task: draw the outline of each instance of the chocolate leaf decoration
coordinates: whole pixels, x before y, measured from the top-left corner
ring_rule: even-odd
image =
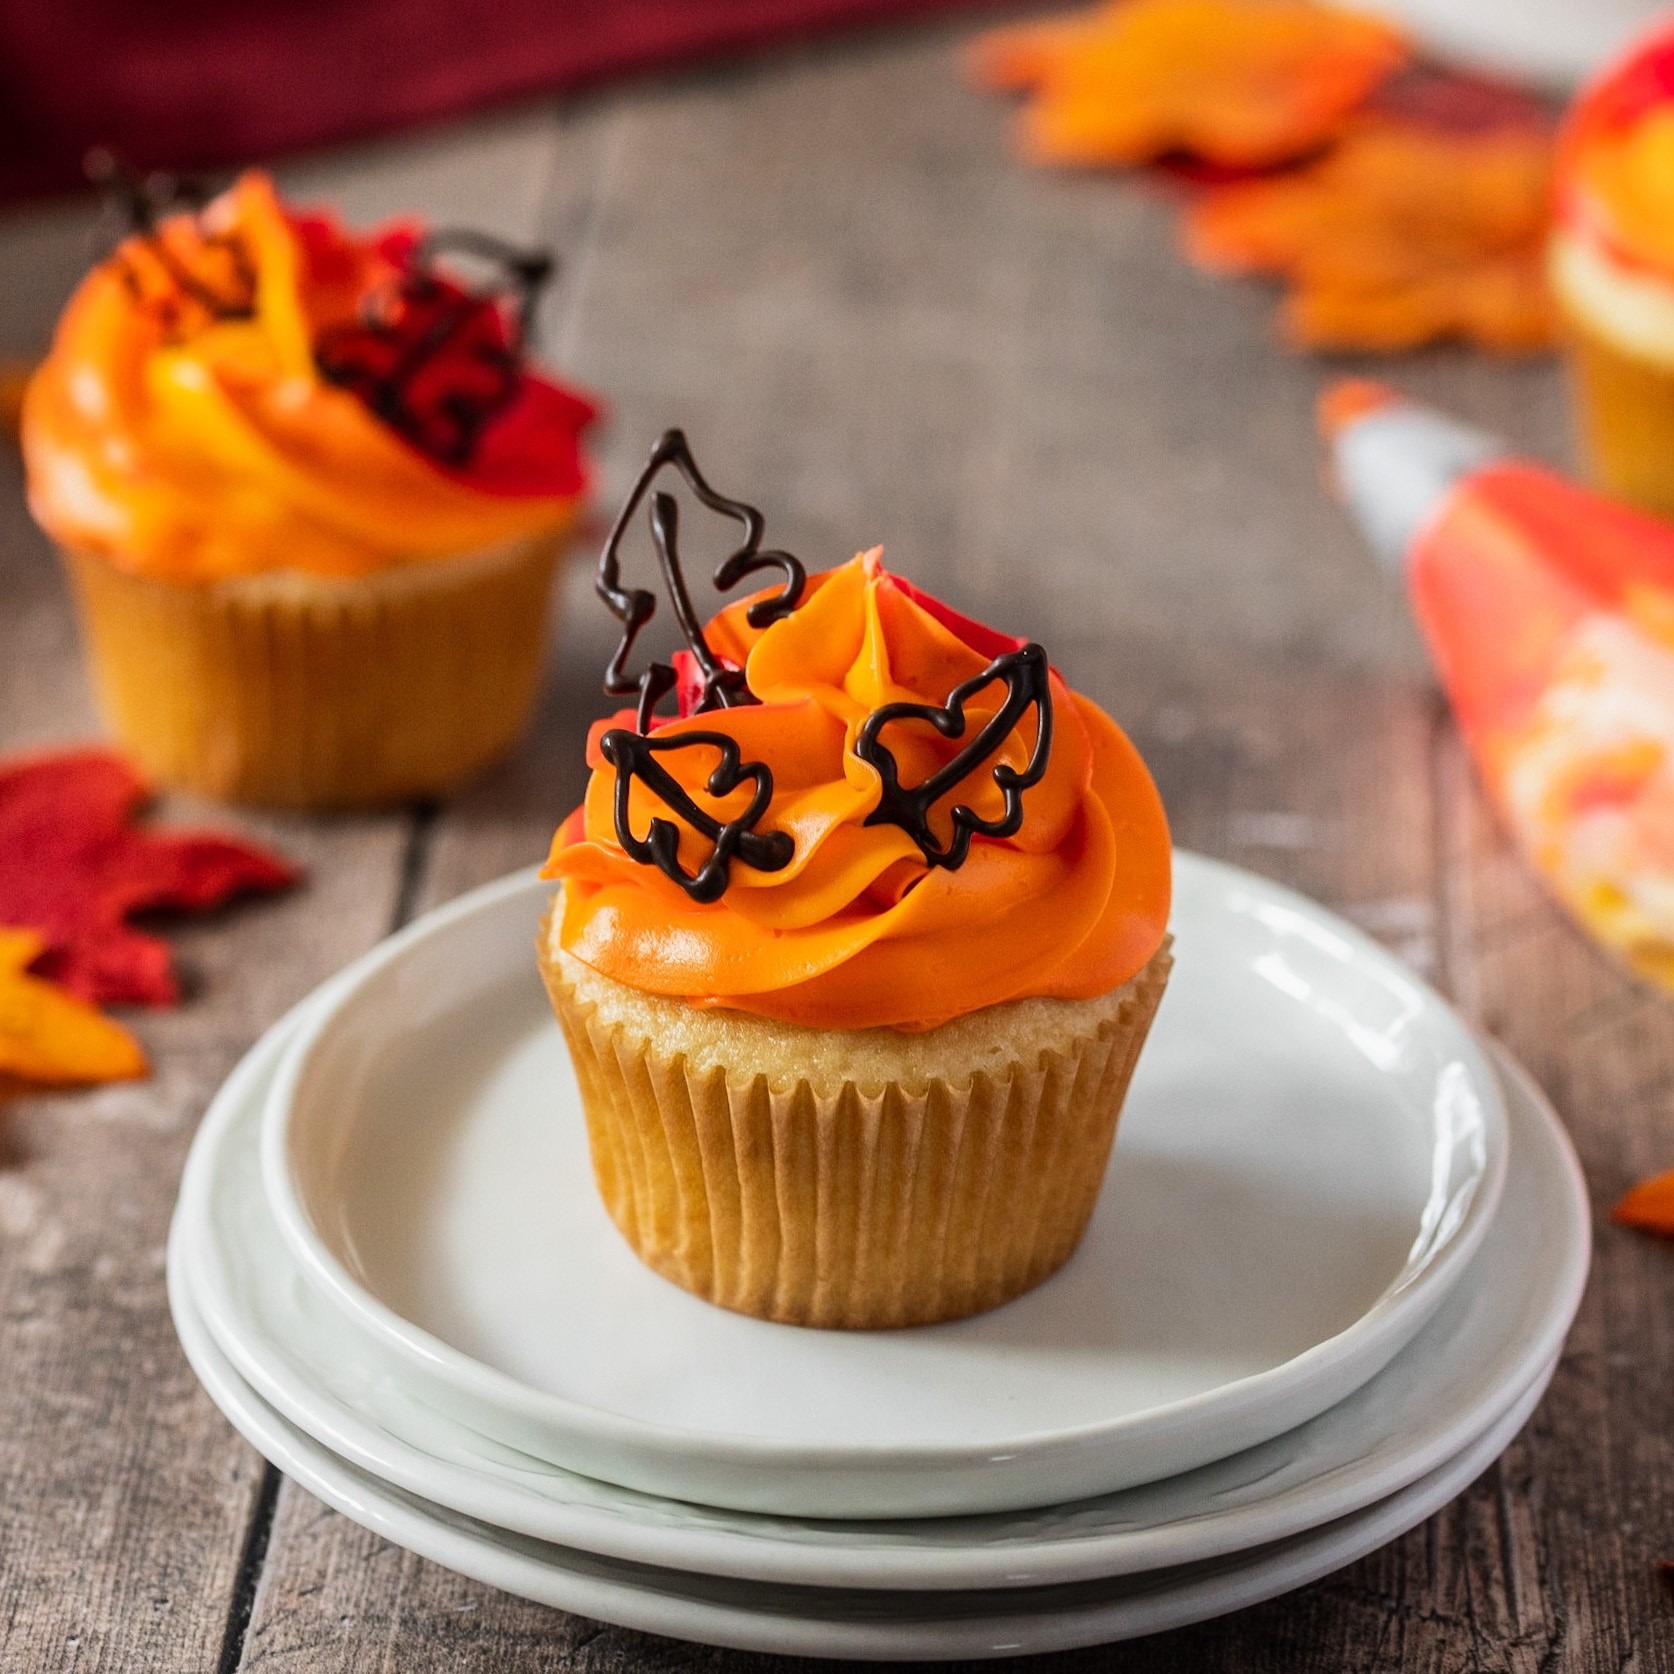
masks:
[[[718,659],[706,640],[693,605],[679,551],[679,505],[671,494],[651,489],[660,472],[674,467],[701,505],[741,525],[740,543],[712,571],[713,586],[724,592],[765,569],[778,569],[785,579],[780,591],[751,604],[746,619],[759,629],[795,610],[807,580],[802,562],[784,551],[760,549],[765,520],[758,508],[718,493],[701,474],[682,430],[670,429],[660,437],[618,514],[600,557],[595,585],[599,597],[623,625],[623,634],[605,672],[604,690],[614,696],[637,694],[636,728],[647,733],[656,704],[676,685],[676,672],[669,664],[652,661],[638,677],[626,672],[626,663],[639,632],[655,613],[658,601],[651,591],[622,585],[621,546],[635,514],[650,493],[649,521],[662,578],[681,633],[701,675],[701,695],[693,713],[753,703],[743,672]]]
[[[428,456],[455,468],[469,464],[489,423],[517,397],[534,308],[555,267],[549,254],[520,250],[486,234],[463,229],[434,232],[418,244],[397,279],[366,297],[357,320],[322,333],[313,348],[321,376],[358,396],[383,422]],[[490,274],[480,286],[468,285],[439,269],[438,258],[453,252],[487,265]]]
[[[159,171],[144,176],[102,146],[88,152],[83,167],[88,179],[102,190],[104,202],[93,236],[95,261],[113,260],[135,302],[157,310],[165,327],[172,331],[180,324],[171,298],[148,295],[140,274],[120,249],[128,238],[142,239],[173,286],[218,321],[253,317],[257,275],[244,243],[235,233],[198,231],[205,245],[225,256],[228,282],[224,290],[184,264],[159,233],[159,222],[164,216],[183,212],[201,215],[209,196],[199,184]]]
[[[601,753],[616,769],[614,816],[617,839],[626,853],[639,864],[653,864],[700,905],[718,900],[727,886],[734,857],[762,872],[779,871],[789,864],[794,852],[794,841],[784,832],[761,834],[753,829],[770,805],[773,785],[770,769],[762,762],[742,762],[738,741],[726,733],[703,731],[653,735],[613,727],[600,740]],[[720,751],[720,760],[707,781],[708,794],[722,798],[749,780],[755,788],[748,806],[736,817],[722,822],[699,806],[655,757],[690,747],[709,747]],[[686,873],[678,859],[679,830],[674,821],[654,816],[643,839],[633,834],[630,818],[630,791],[637,777],[680,819],[714,843],[712,851],[695,873]]]
[[[1048,659],[1042,646],[1032,642],[995,658],[983,671],[953,688],[942,706],[903,702],[888,703],[874,710],[861,725],[854,746],[855,755],[878,771],[882,786],[879,804],[865,824],[897,824],[916,841],[928,866],[956,869],[965,862],[973,835],[1001,838],[1015,835],[1023,821],[1022,793],[1044,778],[1051,750],[1052,714]],[[944,737],[959,738],[966,732],[965,706],[973,696],[995,682],[1004,682],[1007,695],[998,710],[954,756],[918,785],[909,789],[900,783],[898,762],[879,737],[886,726],[908,720],[925,721]],[[933,805],[981,766],[1005,743],[1031,706],[1037,714],[1037,737],[1029,760],[1021,774],[1003,761],[993,768],[993,781],[1003,794],[1004,812],[994,820],[982,820],[964,803],[951,810],[952,837],[943,848],[929,823]]]

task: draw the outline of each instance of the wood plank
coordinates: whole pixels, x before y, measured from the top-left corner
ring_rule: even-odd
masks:
[[[1588,1292],[1549,1397],[1503,1464],[1500,1539],[1521,1582],[1510,1632],[1533,1645],[1602,1668],[1674,1668],[1674,1611],[1653,1564],[1674,1554],[1674,1269],[1667,1246],[1609,1223],[1608,1208],[1634,1180],[1674,1164],[1674,1014],[1669,999],[1621,969],[1559,910],[1516,854],[1480,791],[1458,738],[1449,730],[1438,742],[1437,775],[1444,789],[1446,864],[1445,937],[1460,1004],[1518,1055],[1552,1097],[1574,1140],[1590,1185],[1595,1215],[1594,1262]]]
[[[711,477],[767,508],[770,534],[818,567],[880,540],[903,571],[963,607],[1060,645],[1104,631],[1222,645],[1297,663],[1417,672],[1423,659],[1398,598],[1320,491],[1310,415],[1320,368],[1276,353],[1265,337],[1269,293],[1196,279],[1172,253],[1166,204],[1121,184],[1062,180],[1017,170],[1002,156],[1003,110],[960,86],[955,60],[964,29],[942,27],[899,38],[813,49],[757,70],[677,79],[610,100],[597,239],[567,273],[561,320],[548,334],[564,366],[608,396],[601,504],[609,512],[663,426],[685,424]],[[541,716],[521,755],[450,809],[437,832],[429,900],[541,856],[556,819],[580,792],[577,740],[605,706],[596,684],[616,629],[589,591],[585,551],[568,576],[552,678]],[[1540,444],[1556,433],[1550,369],[1483,370],[1468,357],[1439,354],[1416,364],[1419,388],[1493,424],[1530,414]]]
[[[6,308],[0,311],[0,356],[34,357],[44,352],[65,299],[84,271],[88,258],[92,216],[87,199],[58,201],[0,214],[0,294],[6,298]]]
[[[534,102],[497,114],[279,163],[273,171],[281,190],[294,201],[325,203],[352,225],[367,225],[417,212],[438,226],[467,226],[515,241],[534,235],[560,164],[560,150],[554,143],[555,116],[548,102]]]
[[[535,108],[424,140],[389,144],[281,171],[287,192],[324,198],[358,221],[417,211],[436,225],[472,226],[520,243],[557,246],[570,256],[546,302],[540,326],[548,340],[562,327],[592,229],[591,202],[608,150],[612,117],[605,111],[575,121]],[[326,1656],[349,1658],[342,1666],[386,1666],[382,1616],[402,1613],[415,1585],[426,1593],[426,1612],[463,1610],[463,1619],[497,1620],[498,1598],[486,1590],[464,1607],[447,1603],[472,1585],[373,1538],[324,1509],[288,1481],[281,1483],[262,1559],[247,1568],[252,1610],[237,1647],[239,1666],[318,1666]],[[397,920],[435,899],[429,860],[433,819],[424,814],[414,826]],[[516,797],[539,761],[528,751],[465,799],[490,831],[496,826],[495,798]],[[333,1584],[317,1589],[296,1579],[316,1556],[325,1563]]]
[[[157,1066],[152,1081],[76,1094],[21,1096],[0,1107],[0,1662],[7,1670],[211,1668],[218,1657],[261,1466],[198,1388],[176,1345],[164,1298],[163,1245],[185,1148],[209,1096],[243,1049],[301,993],[388,928],[408,825],[403,817],[316,824],[214,813],[215,823],[268,839],[309,868],[311,883],[293,895],[171,928],[190,995],[182,1010],[128,1016]],[[12,479],[0,493],[0,598],[5,598],[5,658],[0,661],[0,750],[84,738],[95,733],[63,587],[45,542],[23,516],[14,462],[5,463]],[[205,818],[207,809],[173,800],[159,810],[165,819]]]
[[[1600,1203],[1666,1158],[1674,1074],[1667,1005],[1613,971],[1541,901],[1471,797],[1399,600],[1319,493],[1310,432],[1312,399],[1330,369],[1273,352],[1266,291],[1192,277],[1173,256],[1167,201],[1123,184],[1024,173],[1005,159],[1002,110],[959,86],[952,55],[962,29],[941,27],[791,53],[769,65],[670,79],[576,105],[287,167],[288,188],[332,197],[357,219],[416,207],[516,237],[553,236],[570,258],[543,322],[557,363],[611,397],[607,506],[665,423],[686,423],[714,479],[767,505],[772,536],[821,564],[882,538],[899,567],[968,610],[1045,638],[1065,672],[1127,723],[1156,769],[1181,840],[1291,882],[1344,911],[1446,984],[1531,1061],[1576,1128]],[[13,1106],[0,1120],[0,1502],[9,1507],[0,1585],[0,1662],[40,1668],[212,1666],[240,1575],[257,1584],[242,1664],[302,1669],[751,1668],[770,1664],[609,1629],[508,1599],[385,1545],[287,1485],[278,1496],[264,1563],[242,1565],[246,1540],[267,1528],[256,1463],[190,1383],[161,1308],[161,1235],[192,1118],[235,1054],[286,1002],[404,912],[535,859],[581,788],[580,744],[613,632],[577,566],[567,578],[554,674],[525,747],[411,838],[406,821],[250,822],[315,867],[311,891],[182,933],[198,993],[184,1012],[143,1021],[161,1073],[151,1086]],[[1293,1598],[1123,1650],[1133,1670],[1674,1669],[1674,1619],[1655,1593],[1649,1557],[1674,1551],[1666,1252],[1606,1229],[1589,1305],[1552,1395],[1508,1457],[1425,1529]],[[7,743],[77,736],[89,726],[56,573],[42,544],[19,528],[16,489],[0,487],[0,577],[7,613],[0,710]],[[1435,353],[1392,369],[1401,384],[1562,458],[1562,401],[1553,371]],[[68,210],[0,226],[0,273],[25,277],[0,345],[36,343],[79,259]],[[1113,1656],[1094,1650],[1046,1667],[1102,1668]]]
[[[821,48],[763,70],[684,78],[614,100],[605,190],[557,332],[565,365],[608,392],[617,419],[606,450],[608,505],[665,423],[685,423],[714,479],[768,505],[772,537],[823,564],[881,537],[902,568],[969,610],[1045,637],[1064,669],[1127,723],[1157,770],[1180,840],[1291,882],[1346,912],[1421,968],[1448,979],[1430,759],[1439,711],[1400,600],[1319,493],[1310,427],[1320,367],[1273,353],[1266,293],[1183,276],[1168,246],[1167,205],[1130,188],[1025,175],[1001,162],[998,113],[957,86],[946,28],[895,42]],[[1533,1666],[1545,1648],[1527,1530],[1554,1495],[1588,1503],[1581,1459],[1548,1479],[1519,1451],[1426,1529],[1296,1597],[1123,1651],[1124,1668],[1171,1670]],[[285,1499],[249,1645],[252,1666],[372,1666],[422,1670],[582,1664],[608,1669],[759,1665],[518,1605],[387,1548],[293,1494]],[[580,788],[579,747],[613,629],[572,573],[556,670],[537,726],[518,758],[443,811],[430,838],[421,897],[434,902],[537,857]],[[1443,353],[1401,365],[1402,382],[1549,455],[1562,454],[1560,399],[1549,367],[1503,369]],[[1570,1638],[1551,1666],[1605,1667]],[[1097,1651],[1046,1666],[1104,1666]],[[368,1565],[394,1569],[399,1580],[368,1582]]]
[[[157,1067],[147,1084],[15,1103],[0,1114],[0,1494],[7,1508],[0,1586],[0,1665],[30,1669],[214,1667],[223,1653],[247,1540],[265,1536],[272,1505],[258,1494],[265,1469],[199,1390],[176,1346],[163,1292],[163,1243],[182,1160],[198,1114],[239,1053],[301,994],[390,930],[400,914],[413,823],[407,814],[325,821],[240,817],[175,798],[162,809],[169,818],[208,818],[265,837],[309,868],[309,885],[286,900],[237,909],[172,932],[192,998],[182,1010],[133,1019]],[[283,171],[296,190],[328,193],[356,218],[422,205],[521,235],[550,191],[551,120],[524,115],[425,142]],[[57,564],[24,512],[16,460],[0,463],[0,576],[7,654],[0,662],[0,743],[9,748],[85,737],[95,730]],[[0,272],[20,278],[6,346],[40,347],[64,291],[79,273],[89,207],[72,205],[27,216],[0,230]]]

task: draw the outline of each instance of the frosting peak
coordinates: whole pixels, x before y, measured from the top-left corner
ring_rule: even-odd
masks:
[[[469,450],[451,433],[429,454],[414,444],[355,375],[380,327],[399,336],[423,242],[416,228],[401,224],[358,238],[324,215],[286,210],[265,176],[250,172],[200,213],[172,214],[130,238],[87,276],[67,306],[50,353],[26,394],[22,432],[34,515],[57,540],[158,578],[192,582],[276,569],[349,577],[400,562],[446,557],[561,527],[586,483],[579,436],[596,414],[591,402],[520,368],[495,308],[478,310],[458,339],[420,368],[414,393],[445,420],[463,395],[491,407]],[[427,297],[471,300],[468,292],[426,273]]]
[[[607,732],[634,726],[631,710],[596,725],[588,747],[593,773],[584,805],[557,831],[546,875],[563,880],[559,945],[601,973],[644,990],[826,1028],[928,1028],[986,1005],[1032,996],[1090,998],[1122,984],[1148,962],[1166,933],[1171,853],[1161,801],[1133,745],[1098,707],[1045,670],[1040,701],[1017,704],[1012,683],[991,675],[994,659],[1037,649],[967,619],[886,571],[878,548],[806,581],[794,612],[756,628],[747,618],[764,594],[726,607],[703,631],[712,653],[743,673],[752,702],[655,723],[656,762],[716,827],[750,818],[754,836],[793,844],[788,861],[755,866],[736,854],[724,895],[704,902],[622,847],[615,820],[618,783],[625,784],[627,831],[640,840],[671,805],[639,776],[623,778],[601,749]],[[888,705],[914,705],[874,729],[908,792],[950,764],[1011,701],[1014,721],[928,808],[927,845],[879,809],[886,787],[860,736],[869,718]],[[693,875],[710,859],[716,837],[678,819],[668,825],[681,871]],[[757,780],[726,774],[716,732],[736,742],[742,762],[767,768],[773,793],[760,810]],[[963,685],[963,725],[948,736],[920,711],[941,709]],[[957,844],[956,806],[976,821],[962,866],[933,860]],[[1008,785],[1021,788],[1021,820],[1008,829]],[[1049,716],[1051,749],[1036,749]]]
[[[1580,95],[1566,120],[1561,145],[1558,202],[1560,217],[1571,233],[1598,242],[1609,256],[1627,266],[1674,282],[1674,29],[1664,26]]]

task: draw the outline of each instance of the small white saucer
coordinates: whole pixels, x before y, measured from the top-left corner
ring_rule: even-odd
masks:
[[[1099,1578],[1207,1559],[1290,1536],[1364,1508],[1439,1468],[1510,1411],[1556,1356],[1586,1280],[1589,1226],[1585,1189],[1561,1126],[1525,1074],[1504,1060],[1511,1161],[1500,1211],[1469,1273],[1410,1347],[1376,1378],[1325,1414],[1257,1448],[1163,1482],[1050,1508],[956,1519],[822,1522],[729,1511],[649,1496],[564,1471],[489,1442],[412,1396],[301,1277],[264,1201],[257,1143],[263,1100],[293,1022],[287,1019],[254,1048],[216,1097],[195,1141],[170,1242],[180,1288],[218,1348],[278,1413],[335,1454],[400,1488],[507,1530],[642,1564],[787,1583],[907,1590],[1029,1586]]]
[[[1127,1103],[1108,1184],[1081,1250],[1053,1280],[1005,1307],[955,1324],[894,1332],[830,1333],[771,1325],[705,1305],[642,1267],[608,1221],[593,1186],[574,1074],[535,972],[532,945],[549,886],[519,874],[431,915],[347,970],[300,1028],[271,1092],[263,1143],[266,1187],[282,1232],[307,1275],[414,1393],[484,1435],[536,1458],[649,1492],[782,1515],[916,1517],[1041,1505],[1167,1477],[1262,1442],[1327,1409],[1378,1372],[1444,1300],[1488,1228],[1504,1174],[1504,1116],[1495,1079],[1468,1031],[1434,993],[1370,940],[1314,904],[1256,877],[1182,853],[1176,868],[1176,971]]]
[[[514,1535],[431,1504],[354,1468],[289,1424],[241,1380],[198,1321],[186,1289],[177,1247],[171,1243],[170,1298],[181,1342],[197,1376],[240,1433],[304,1489],[358,1523],[405,1548],[504,1591],[603,1621],[687,1640],[757,1652],[872,1660],[994,1657],[1068,1649],[1165,1631],[1251,1605],[1316,1580],[1403,1534],[1460,1492],[1506,1447],[1538,1403],[1552,1371],[1547,1367],[1510,1411],[1453,1458],[1403,1491],[1365,1510],[1289,1540],[1219,1560],[1117,1579],[1003,1592],[879,1592],[774,1586],[630,1564]]]
[[[876,1334],[796,1330],[730,1314],[695,1299],[642,1267],[611,1226],[594,1191],[573,1070],[533,969],[531,941],[549,889],[530,874],[505,880],[431,915],[343,973],[300,1027],[270,1093],[263,1144],[266,1187],[281,1231],[310,1279],[419,1395],[482,1434],[541,1459],[649,1492],[779,1514],[870,1517],[965,1513],[1043,1504],[1166,1477],[1263,1441],[1326,1409],[1372,1376],[1412,1337],[1459,1277],[1489,1224],[1505,1169],[1503,1112],[1494,1078],[1471,1037],[1440,999],[1374,944],[1303,898],[1232,869],[1183,855],[1176,870],[1176,973],[1128,1100],[1108,1185],[1081,1251],[1052,1281],[998,1311],[949,1325]]]

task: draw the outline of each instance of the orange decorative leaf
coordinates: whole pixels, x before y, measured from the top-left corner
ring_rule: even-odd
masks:
[[[977,37],[967,51],[966,64],[976,86],[993,92],[1024,92],[1043,84],[1058,66],[1079,52],[1095,46],[1111,32],[1111,20],[1119,5],[1112,3],[1084,11],[991,30]]]
[[[1230,186],[1208,193],[1187,216],[1186,243],[1191,260],[1212,271],[1281,274],[1291,287],[1280,318],[1286,337],[1297,347],[1397,351],[1452,337],[1511,354],[1547,349],[1554,341],[1554,321],[1544,281],[1543,252],[1548,216],[1552,148],[1549,133],[1522,123],[1484,132],[1449,132],[1370,115],[1357,123],[1325,158],[1283,177]]]
[[[1612,1210],[1612,1219],[1619,1223],[1663,1237],[1674,1238],[1674,1169],[1639,1183],[1623,1196]]]
[[[0,928],[0,1082],[9,1077],[36,1083],[69,1084],[113,1081],[143,1076],[147,1070],[146,1058],[133,1036],[95,1009],[48,982],[27,974],[27,967],[44,950],[44,938],[31,931]]]
[[[982,86],[1033,94],[1019,118],[1020,147],[1032,162],[1079,165],[1133,164],[1180,154],[1239,169],[1272,166],[1302,157],[1327,142],[1371,91],[1409,57],[1405,40],[1391,25],[1309,0],[1115,0],[1089,12],[991,32],[977,40],[970,55],[971,74]]]

